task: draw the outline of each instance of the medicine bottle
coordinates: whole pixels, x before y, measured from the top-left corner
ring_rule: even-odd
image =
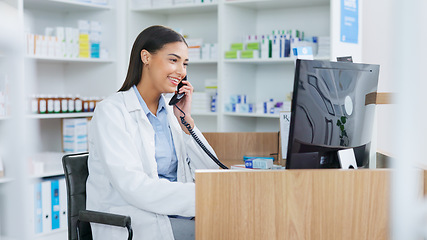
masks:
[[[30,100],[31,101],[30,108],[31,113],[35,114],[33,113],[37,114],[39,110],[38,109],[38,96],[34,95],[31,95]]]
[[[83,108],[83,112],[89,112],[89,99],[86,97],[82,97]]]
[[[89,100],[89,112],[93,112],[95,107],[95,99],[94,97],[90,97]]]
[[[61,100],[59,96],[58,95],[54,95],[53,97],[54,103],[54,113],[60,113],[61,111]]]
[[[54,111],[54,102],[53,95],[48,95],[47,98],[47,113],[53,113]]]
[[[68,99],[65,95],[61,95],[60,97],[61,105],[61,113],[67,113],[68,111]]]
[[[75,99],[74,97],[75,108],[75,112],[82,112],[82,106],[83,108],[82,101],[82,100],[79,95],[76,95]]]
[[[68,112],[72,113],[73,112],[75,111],[75,99],[71,96],[73,95],[67,95],[68,105]]]
[[[38,99],[38,113],[43,114],[47,113],[47,100],[45,95],[40,95]]]

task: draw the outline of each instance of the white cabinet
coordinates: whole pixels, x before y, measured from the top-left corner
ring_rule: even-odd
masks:
[[[122,2],[108,1],[108,5],[101,5],[73,0],[23,0],[24,24],[26,33],[45,35],[45,28],[67,27],[78,28],[78,21],[83,20],[100,22],[101,28],[101,48],[106,50],[108,57],[102,58],[77,58],[37,56],[27,55],[28,66],[33,70],[33,83],[27,94],[77,95],[91,97],[105,97],[118,90],[120,84],[118,80],[122,78],[123,73],[120,62],[122,51],[118,51],[118,45],[123,43],[121,29],[123,29],[120,10]],[[61,118],[91,116],[91,114],[68,114],[61,114],[33,115],[29,117],[38,123],[39,129],[38,134],[41,142],[35,151],[51,151],[55,152],[62,151],[61,124]],[[116,7],[117,2],[120,6]]]
[[[193,39],[203,39],[203,43],[218,43],[218,27],[219,22],[218,9],[219,7],[217,3],[192,4],[184,5],[179,5],[171,7],[158,7],[146,8],[133,4],[133,1],[129,1],[128,36],[127,52],[130,52],[133,43],[139,33],[147,27],[153,25],[165,25],[183,33]],[[218,51],[219,54],[218,59],[210,60],[190,60],[187,72],[188,74],[188,79],[192,84],[196,91],[205,91],[205,79],[218,79],[218,61],[220,61],[221,52]],[[200,112],[194,111],[192,115],[199,129],[203,131],[218,131],[218,113],[212,113]]]
[[[218,62],[213,63],[195,64],[190,60],[188,71],[189,79],[195,87],[195,90],[203,90],[203,79],[213,77],[218,78],[218,98],[217,113],[213,115],[202,115],[194,113],[196,123],[202,131],[279,131],[278,115],[264,114],[242,114],[225,112],[224,105],[229,102],[230,96],[236,94],[245,94],[248,101],[253,103],[265,101],[272,98],[276,101],[285,101],[293,90],[294,74],[294,59],[290,58],[280,59],[240,59],[232,60],[224,58],[224,54],[230,47],[232,43],[243,42],[243,37],[252,34],[271,34],[273,30],[284,30],[297,29],[305,32],[305,36],[323,36],[335,38],[332,33],[339,34],[339,25],[330,23],[334,20],[339,19],[339,1],[335,0],[221,0],[217,3],[203,4],[189,4],[184,6],[154,7],[147,7],[135,5],[136,1],[129,0],[130,11],[129,18],[128,50],[139,32],[150,25],[161,24],[180,30],[191,38],[202,38],[208,42],[218,41],[219,52]],[[334,53],[324,56],[315,56],[315,59],[328,60],[342,52],[332,46],[329,52]]]
[[[119,29],[123,28],[119,20],[119,8],[115,7],[118,2],[110,0],[107,5],[99,5],[68,0],[24,0],[23,4],[25,32],[44,35],[46,27],[56,28],[56,26],[78,28],[78,20],[96,21],[101,24],[101,47],[109,53],[107,58],[77,58],[34,56],[26,56],[28,66],[34,70],[33,85],[29,94],[76,95],[91,97],[95,96],[100,97],[107,96],[118,90],[119,84],[117,79],[122,78],[119,61],[121,52],[117,45],[121,43]],[[89,117],[93,113],[65,113],[63,114],[35,114],[27,116],[29,120],[36,123],[37,130],[35,134],[36,139],[34,152],[62,152],[62,119],[73,117]],[[67,233],[65,229],[35,235],[35,239],[66,239]],[[60,168],[57,172],[47,172],[33,177],[48,177],[52,175],[59,175]]]
[[[270,34],[275,30],[282,30],[297,29],[305,32],[306,36],[330,36],[330,0],[313,0],[311,1],[225,1],[221,9],[220,40],[223,52],[229,49],[232,43],[243,41],[243,36],[251,34],[261,35]],[[283,59],[261,59],[221,60],[221,82],[220,87],[221,105],[226,104],[229,100],[230,95],[239,94],[246,94],[248,102],[257,103],[274,99],[274,101],[285,101],[293,90],[294,74],[294,59],[290,58]],[[221,131],[279,131],[278,115],[264,114],[243,114],[222,112]],[[323,56],[323,59],[329,59],[329,56]]]
[[[101,23],[101,47],[108,50],[108,57],[103,59],[89,58],[75,58],[36,56],[26,54],[27,47],[25,41],[18,44],[20,52],[15,54],[18,58],[19,74],[9,74],[9,82],[13,93],[19,88],[18,95],[12,94],[14,102],[12,117],[0,117],[0,127],[2,131],[13,125],[17,132],[8,131],[0,140],[0,154],[7,153],[15,154],[16,159],[8,157],[6,161],[6,178],[0,179],[0,192],[2,196],[11,196],[1,200],[1,212],[5,213],[0,219],[0,236],[12,234],[9,230],[8,219],[2,219],[8,216],[12,216],[9,211],[2,211],[18,204],[25,204],[22,210],[16,211],[21,217],[20,221],[9,219],[14,223],[23,222],[15,228],[22,228],[21,239],[25,236],[31,239],[66,239],[66,230],[57,230],[51,233],[34,235],[31,224],[27,220],[33,217],[32,211],[27,211],[34,204],[31,183],[35,179],[61,174],[61,169],[58,171],[41,173],[28,178],[29,166],[29,157],[40,152],[62,152],[62,129],[61,122],[63,118],[78,117],[89,117],[93,113],[35,114],[29,114],[23,110],[29,103],[29,96],[33,94],[46,94],[59,95],[68,94],[84,96],[107,96],[118,90],[124,75],[125,40],[125,3],[121,1],[108,0],[108,5],[98,5],[86,2],[74,0],[7,0],[0,3],[5,3],[16,11],[17,18],[10,24],[20,31],[23,40],[27,33],[45,35],[45,27],[78,27],[78,20],[96,21]],[[8,141],[14,141],[16,146],[12,149],[5,149]],[[24,187],[19,191],[12,191],[17,186]],[[10,54],[5,56],[8,62],[11,58]],[[18,106],[23,111],[15,111]],[[2,34],[1,40],[5,40]]]

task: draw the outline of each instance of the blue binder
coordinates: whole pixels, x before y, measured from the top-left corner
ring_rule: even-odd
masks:
[[[34,214],[35,220],[34,218],[35,228],[35,233],[42,233],[43,231],[43,223],[42,202],[42,187],[41,182],[37,182],[39,183],[35,183],[34,188]]]
[[[59,193],[59,183],[57,179],[55,180],[51,180],[51,186],[52,206],[52,230],[59,229],[60,227],[60,212]]]

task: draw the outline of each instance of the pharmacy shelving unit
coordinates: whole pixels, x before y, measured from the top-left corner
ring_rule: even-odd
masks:
[[[295,58],[277,59],[224,59],[224,52],[230,48],[231,43],[243,41],[243,37],[249,34],[271,34],[272,30],[283,29],[296,29],[304,31],[307,36],[327,36],[331,38],[331,44],[330,55],[314,57],[320,60],[330,60],[337,56],[351,55],[355,56],[359,53],[352,47],[345,46],[350,52],[340,49],[336,40],[339,33],[339,22],[340,0],[332,0],[220,0],[216,3],[208,4],[189,4],[180,6],[158,7],[150,7],[136,6],[132,0],[128,0],[129,5],[128,32],[128,49],[130,49],[137,34],[147,26],[158,24],[166,25],[180,30],[191,38],[202,38],[207,42],[218,42],[219,59],[211,64],[197,64],[191,61],[188,70],[189,79],[195,87],[195,91],[203,89],[203,79],[214,77],[218,80],[218,97],[217,112],[213,116],[209,115],[202,116],[197,113],[193,113],[197,124],[202,131],[279,131],[279,115],[228,113],[224,111],[224,106],[229,100],[230,95],[239,94],[245,94],[251,103],[266,101],[271,98],[277,101],[285,101],[293,90]]]
[[[23,20],[26,33],[43,34],[46,27],[54,28],[58,26],[78,28],[78,20],[97,21],[101,23],[102,30],[101,37],[101,48],[107,49],[109,57],[104,59],[84,58],[65,58],[34,56],[27,55],[25,59],[26,67],[33,72],[33,82],[28,87],[28,96],[33,94],[72,95],[105,97],[116,91],[120,85],[117,79],[122,78],[123,71],[121,54],[125,44],[125,37],[122,31],[125,25],[121,19],[125,19],[125,13],[120,9],[125,9],[125,5],[121,1],[109,0],[107,5],[99,5],[81,1],[71,0],[16,0],[23,5]],[[94,113],[65,113],[61,114],[26,114],[26,120],[36,126],[35,137],[35,152],[62,152],[62,119],[69,118],[82,118],[91,117]],[[67,234],[66,230],[58,230],[47,233],[34,235],[34,239],[66,239]],[[62,175],[62,169],[30,175],[32,180]]]
[[[30,119],[56,119],[75,118],[80,118],[91,117],[93,116],[93,112],[83,112],[79,113],[65,113],[47,114],[31,114],[27,116]]]
[[[106,59],[86,58],[64,58],[52,57],[32,56],[27,56],[27,59],[34,60],[40,63],[57,63],[61,62],[66,63],[111,63],[114,62],[110,59]]]
[[[46,27],[55,27],[60,26],[78,28],[77,20],[99,21],[102,27],[101,40],[101,47],[108,50],[109,55],[108,59],[80,58],[65,58],[34,56],[27,56],[27,61],[34,66],[35,76],[33,91],[28,94],[51,94],[55,95],[70,94],[84,96],[108,96],[118,88],[117,80],[121,74],[119,60],[121,51],[117,51],[118,46],[121,42],[119,32],[122,27],[119,18],[119,8],[116,1],[108,1],[108,5],[100,5],[74,0],[23,0],[25,30],[30,33],[37,34],[43,34]],[[82,113],[71,113],[69,114],[57,114],[29,115],[28,118],[38,120],[40,138],[43,144],[39,144],[39,151],[61,151],[62,134],[61,125],[61,119],[73,117],[90,117],[92,114]]]
[[[0,184],[3,184],[8,183],[13,181],[13,179],[11,178],[2,177],[1,179],[0,177]]]
[[[259,1],[237,0],[235,1],[224,1],[220,12],[222,16],[220,26],[220,41],[223,47],[222,52],[227,51],[233,42],[242,42],[244,36],[250,34],[270,34],[273,30],[282,29],[296,29],[304,31],[306,35],[319,36],[330,36],[330,0],[284,1]],[[248,102],[253,103],[267,101],[272,98],[276,101],[285,101],[293,90],[295,58],[285,58],[283,59],[225,59],[221,61],[220,83],[221,101],[222,105],[229,103],[229,96],[235,94],[246,94]],[[222,131],[279,131],[279,126],[278,114],[243,114],[222,112],[219,127]],[[319,59],[329,59],[331,56],[325,56]]]
[[[167,7],[154,7],[148,8],[134,5],[132,1],[128,0],[128,33],[127,52],[129,52],[135,39],[140,32],[147,27],[153,25],[165,25],[177,30],[181,30],[183,34],[191,38],[202,38],[204,43],[218,43],[218,3],[190,4]],[[204,91],[206,79],[218,79],[218,65],[220,60],[190,60],[187,71],[188,77],[196,91]],[[193,112],[192,115],[198,127],[203,131],[218,131],[218,113],[205,113]]]

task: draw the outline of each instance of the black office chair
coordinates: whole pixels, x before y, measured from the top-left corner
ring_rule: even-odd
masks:
[[[88,167],[87,163],[88,157],[88,153],[71,154],[63,156],[62,160],[65,176],[67,189],[68,211],[68,240],[92,240],[92,233],[90,223],[96,223],[121,227],[126,227],[128,231],[128,240],[132,240],[133,232],[131,226],[131,218],[127,216],[91,211],[86,210],[86,183],[88,176]]]

